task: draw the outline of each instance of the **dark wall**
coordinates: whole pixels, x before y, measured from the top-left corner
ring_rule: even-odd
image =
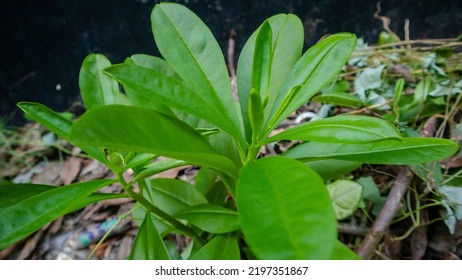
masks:
[[[83,0],[79,1],[65,0],[34,1],[18,0],[2,0],[0,6],[0,115],[10,119],[12,124],[19,124],[24,121],[14,105],[20,101],[35,101],[43,103],[56,110],[64,110],[79,98],[78,74],[81,63],[87,54],[94,52],[103,53],[114,63],[123,61],[126,56],[136,53],[158,54],[153,41],[149,19],[152,6],[160,1],[136,0]],[[209,26],[225,51],[230,30],[234,27],[237,32],[236,41],[237,55],[248,37],[266,17],[279,13],[295,13],[301,18],[305,26],[305,42],[307,48],[325,34],[344,31],[352,32],[372,43],[376,41],[378,34],[382,29],[382,23],[373,17],[376,7],[376,1],[342,0],[300,0],[296,1],[260,0],[256,1],[240,0],[184,0],[179,2],[189,7]],[[382,14],[391,18],[393,30],[402,37],[405,17],[410,19],[411,38],[430,38],[455,37],[459,35],[459,29],[462,18],[462,0],[417,1],[389,0],[382,3]]]

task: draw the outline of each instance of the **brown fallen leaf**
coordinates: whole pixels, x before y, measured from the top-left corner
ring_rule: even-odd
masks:
[[[168,178],[173,179],[177,177],[179,172],[189,167],[190,166],[181,166],[179,167],[173,168],[157,174],[153,177],[156,178]]]
[[[416,228],[412,233],[410,237],[410,241],[411,259],[414,260],[421,260],[424,256],[426,252],[428,244],[427,232],[427,228],[426,226],[423,226]]]
[[[77,177],[80,172],[81,168],[81,159],[74,156],[70,156],[64,163],[63,167],[60,172],[59,175],[65,185],[67,185],[73,182]]]
[[[49,223],[43,227],[37,232],[31,237],[33,238],[28,239],[21,251],[19,255],[15,258],[18,260],[24,260],[28,258],[35,249],[36,249],[39,242],[42,238],[49,227],[50,227],[51,223]]]

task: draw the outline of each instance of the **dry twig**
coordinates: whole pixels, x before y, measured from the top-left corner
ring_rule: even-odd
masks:
[[[358,249],[357,254],[363,259],[370,259],[373,255],[377,246],[382,239],[400,206],[401,201],[408,186],[412,179],[413,174],[408,166],[402,168],[389,194],[385,205]]]

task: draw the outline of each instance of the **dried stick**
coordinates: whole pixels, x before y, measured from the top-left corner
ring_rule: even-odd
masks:
[[[236,101],[238,100],[236,72],[235,68],[234,59],[235,43],[234,36],[236,36],[236,32],[234,28],[232,28],[230,32],[228,43],[227,58],[227,64],[230,75],[230,79],[232,90],[233,96]]]
[[[374,17],[382,21],[383,27],[385,31],[393,37],[394,37],[396,41],[400,41],[400,39],[390,28],[391,19],[387,17],[383,16],[380,15],[381,11],[381,3],[379,0],[376,4],[376,12],[374,13]]]
[[[382,239],[385,233],[392,221],[400,205],[400,203],[413,176],[413,174],[408,166],[402,168],[389,194],[386,202],[382,210],[356,252],[363,259],[370,259],[373,255],[377,246]]]
[[[409,42],[410,40],[410,32],[409,27],[410,23],[409,19],[406,18],[405,21],[404,29],[405,37],[405,41]],[[407,50],[410,51],[412,47],[410,43],[408,43],[407,46]]]

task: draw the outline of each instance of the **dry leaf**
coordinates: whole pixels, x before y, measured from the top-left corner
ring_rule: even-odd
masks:
[[[59,175],[65,185],[67,185],[73,182],[77,177],[81,169],[81,159],[74,156],[71,156],[66,160],[62,169]]]

